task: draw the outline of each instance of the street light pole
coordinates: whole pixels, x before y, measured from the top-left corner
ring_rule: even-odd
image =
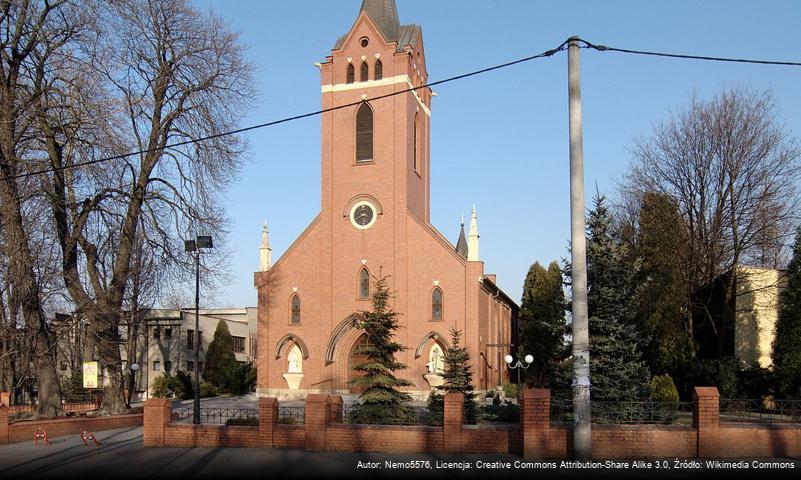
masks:
[[[129,377],[128,386],[128,397],[127,401],[128,407],[130,407],[134,394],[136,382],[135,375],[139,368],[139,364],[135,362],[128,367],[129,373],[128,372]]]
[[[199,343],[200,339],[199,330],[199,264],[200,252],[197,248],[195,251],[195,274],[196,285],[195,304],[195,326],[194,373],[194,390],[193,417],[193,424],[200,424],[200,402],[199,379]]]
[[[195,240],[185,240],[185,251],[195,254],[195,323],[194,366],[194,393],[193,416],[193,424],[200,424],[200,404],[199,369],[200,332],[199,329],[199,275],[200,253],[200,248],[213,248],[212,236],[197,236]]]
[[[533,361],[533,356],[529,354],[530,355],[525,355],[524,359],[526,363],[525,366],[519,359],[513,366],[512,363],[514,359],[511,354],[507,354],[504,358],[508,368],[517,370],[517,388],[518,406],[520,403],[520,399],[522,395],[521,385],[521,381],[520,377],[522,369],[526,369],[530,367]]]

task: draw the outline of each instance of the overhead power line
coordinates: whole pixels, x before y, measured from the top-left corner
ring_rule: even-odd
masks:
[[[721,57],[682,54],[659,52],[636,50],[613,47],[602,45],[597,45],[579,38],[578,41],[584,44],[584,48],[594,49],[598,51],[608,51],[640,55],[687,59],[711,61],[740,63],[769,65],[792,66],[801,66],[801,62],[779,61]]]
[[[123,154],[105,157],[76,163],[55,168],[51,167],[0,178],[2,181],[55,172],[78,167],[86,166],[108,161],[121,159],[152,152],[160,151],[242,133],[272,126],[362,104],[368,100],[361,100],[356,102],[349,103],[264,123],[254,125],[203,137],[171,143],[162,148],[144,149]],[[368,99],[373,101],[395,96],[478,75],[537,59],[549,57],[560,51],[566,50],[567,40],[557,47],[537,54],[463,74],[458,75],[423,85],[409,88]]]
[[[183,146],[268,127],[359,105],[367,100],[359,101],[284,118],[203,137],[171,143],[160,149],[142,149],[124,154],[105,157],[76,163],[55,168],[45,168],[0,178],[2,181],[55,172],[129,157]],[[630,54],[696,60],[753,64],[788,66],[801,66],[801,62],[779,61],[721,57],[694,55],[637,50],[612,47],[593,43],[579,38],[578,41],[583,44],[583,48],[592,49],[603,52],[609,51]],[[565,40],[557,47],[537,54],[426,84],[371,98],[370,101],[378,100],[478,75],[537,59],[549,57],[561,51],[565,50],[569,40]]]

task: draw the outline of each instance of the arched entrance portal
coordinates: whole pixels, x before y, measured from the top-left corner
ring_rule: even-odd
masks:
[[[366,335],[362,334],[354,343],[348,357],[348,363],[349,373],[348,380],[365,375],[364,373],[354,369],[356,366],[367,361],[367,356],[362,354],[358,354],[360,348],[366,346],[371,345]],[[365,388],[360,386],[356,386],[348,382],[348,388],[351,393],[361,393],[365,391]]]

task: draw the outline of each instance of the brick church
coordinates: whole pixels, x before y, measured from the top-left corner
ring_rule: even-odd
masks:
[[[397,358],[409,367],[395,373],[415,383],[407,390],[417,398],[425,398],[433,387],[442,383],[443,356],[449,345],[452,326],[463,331],[462,340],[470,352],[475,386],[479,390],[494,389],[509,377],[502,357],[510,351],[516,329],[518,305],[496,286],[495,275],[486,274],[479,253],[479,240],[476,211],[474,207],[466,237],[463,224],[455,246],[430,223],[430,129],[432,90],[423,88],[383,98],[378,97],[427,84],[426,53],[420,25],[400,25],[395,0],[365,0],[350,31],[338,39],[326,60],[320,64],[322,109],[353,103],[359,104],[322,114],[320,213],[273,264],[266,225],[262,233],[260,268],[253,279],[258,292],[258,394],[286,398],[302,397],[309,393],[360,393],[348,383],[355,373],[352,367],[365,360],[353,352],[366,339],[352,323],[356,312],[371,309],[372,277],[389,274],[388,285],[393,294],[392,309],[400,314],[396,340],[407,348]]]

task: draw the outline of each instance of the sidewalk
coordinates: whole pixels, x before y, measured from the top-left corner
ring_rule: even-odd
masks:
[[[457,478],[466,479],[551,477],[572,478],[594,478],[603,477],[626,478],[707,478],[711,475],[720,475],[728,478],[745,474],[768,475],[772,478],[794,478],[801,469],[801,462],[795,461],[793,470],[695,471],[673,471],[630,469],[600,470],[521,467],[515,468],[513,462],[523,462],[521,458],[510,455],[377,454],[338,452],[317,453],[287,449],[283,450],[232,448],[142,448],[142,428],[138,427],[96,433],[101,447],[84,447],[78,435],[54,439],[50,447],[34,446],[29,442],[0,446],[0,479],[20,478],[81,478],[85,479],[104,478],[124,479],[133,478],[216,478],[238,477],[289,479],[300,478],[415,478]],[[372,468],[358,468],[359,463],[370,464]],[[478,468],[479,462],[485,462],[484,468]],[[394,466],[384,462],[397,462]]]

